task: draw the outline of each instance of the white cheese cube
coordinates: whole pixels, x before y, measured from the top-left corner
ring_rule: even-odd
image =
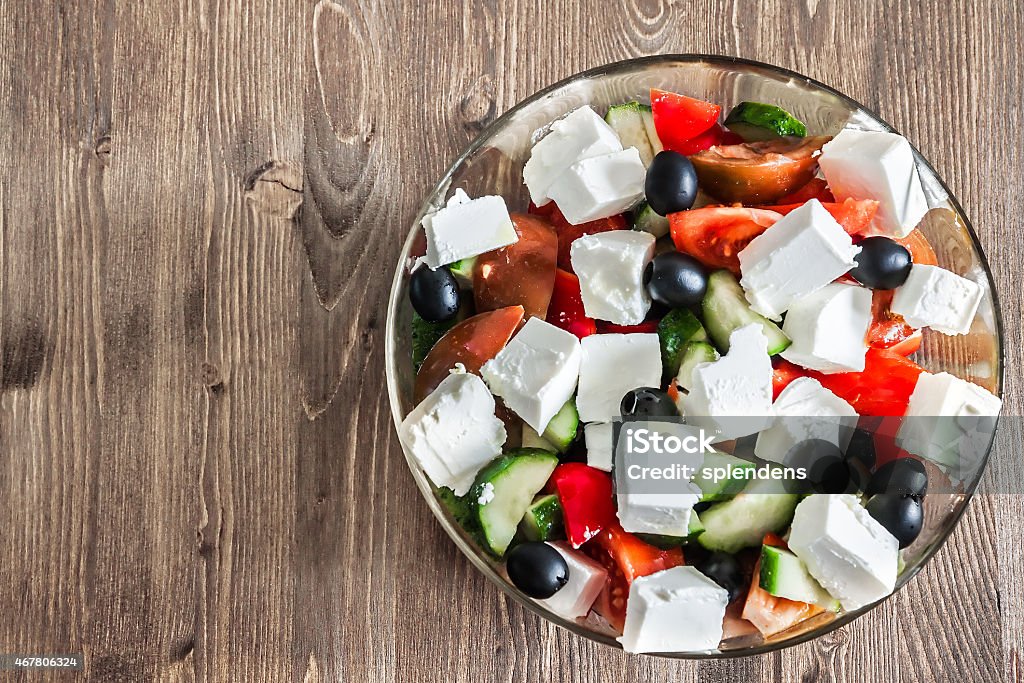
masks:
[[[860,252],[860,248],[853,245],[851,238],[817,199],[813,199],[788,214],[751,241],[738,255],[742,272],[741,284],[754,311],[778,321],[795,301],[820,289],[848,271],[855,265],[854,257]]]
[[[965,334],[969,331],[983,295],[982,289],[977,283],[937,266],[914,264],[906,281],[896,291],[891,306],[892,311],[904,317],[908,324],[915,328],[928,327],[948,335]]]
[[[687,482],[677,482],[680,491],[672,493],[617,493],[617,516],[623,529],[632,533],[646,533],[673,536],[687,536],[689,532],[689,524],[694,504],[699,503],[702,494],[700,489],[694,484]]]
[[[754,323],[731,332],[729,352],[717,361],[695,366],[692,375],[692,386],[689,392],[681,401],[687,423],[704,429],[709,433],[717,433],[716,441],[732,439],[758,432],[770,423],[772,395],[772,370],[767,341],[760,324]]]
[[[783,328],[784,333],[793,341],[781,354],[783,358],[800,366],[826,373],[860,371],[864,370],[867,347],[866,337],[872,318],[872,291],[859,286],[832,282],[821,289],[794,302],[787,313]]]
[[[573,620],[586,616],[594,602],[604,587],[607,579],[607,572],[600,564],[563,542],[549,542],[564,558],[569,570],[568,582],[551,597],[536,601],[564,619]]]
[[[655,242],[654,236],[646,232],[621,230],[585,235],[575,240],[570,247],[570,255],[574,271],[579,278],[582,299],[586,316],[624,325],[634,325],[643,322],[651,306],[651,301],[643,281],[644,270],[653,257]]]
[[[581,365],[576,404],[580,420],[584,422],[609,422],[620,415],[621,400],[629,390],[644,387],[660,387],[662,370],[659,337],[653,333],[633,333],[629,334],[599,334],[586,337],[581,342],[583,355]]]
[[[585,443],[587,452],[587,465],[606,472],[612,472],[614,446],[613,441],[613,425],[609,423],[591,423],[584,426]]]
[[[619,214],[630,208],[643,198],[646,173],[637,148],[631,147],[627,149],[577,161],[562,173],[548,189],[549,196],[556,204],[568,222],[575,225]]]
[[[531,317],[522,328],[495,357],[482,365],[481,374],[494,394],[503,398],[506,404],[539,434],[543,433],[551,419],[571,397],[576,387],[582,355],[579,339],[574,335],[536,317]]]
[[[612,128],[589,106],[582,106],[552,123],[547,134],[533,146],[530,158],[524,166],[523,176],[533,202],[537,206],[542,206],[550,201],[548,190],[552,183],[566,172],[569,166],[580,160],[622,150],[620,139]]]
[[[500,453],[506,439],[504,424],[494,415],[495,401],[483,381],[476,375],[465,373],[453,373],[444,379],[437,388],[409,413],[399,428],[400,438],[412,456],[435,485],[451,488],[457,496],[468,492],[478,471]]]
[[[499,196],[485,196],[471,200],[460,189],[455,194],[445,207],[424,217],[422,221],[427,241],[424,262],[433,269],[517,242],[518,238],[504,199]]]
[[[870,199],[880,201],[879,209],[874,222],[874,232],[895,237],[905,237],[913,230],[928,211],[928,206],[910,144],[903,136],[888,132],[845,129],[824,146],[818,159],[820,167],[835,198],[840,202],[850,198],[859,200]]]
[[[725,612],[728,602],[728,592],[691,566],[679,566],[635,579],[630,587],[623,635],[618,639],[625,651],[635,653],[659,653],[707,651],[717,649],[722,638]]]
[[[809,573],[834,597],[839,600],[844,610],[854,610],[883,598],[893,591],[897,575],[898,541],[878,522],[871,517],[855,496],[846,494],[814,494],[802,500],[796,509],[788,542],[791,550],[804,562]]]
[[[901,449],[948,467],[961,467],[969,471],[984,457],[994,433],[995,419],[1001,409],[1001,399],[978,385],[946,373],[921,373],[910,398],[904,418],[897,433],[896,442]]]
[[[790,383],[779,395],[771,408],[775,418],[772,426],[758,434],[754,452],[758,458],[786,465],[786,455],[799,443],[812,439],[823,440],[834,444],[844,453],[858,421],[858,415],[851,405],[821,385],[818,380],[802,376]]]

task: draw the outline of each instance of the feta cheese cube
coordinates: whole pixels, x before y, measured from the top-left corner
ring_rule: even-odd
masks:
[[[564,619],[573,620],[586,616],[594,602],[604,587],[607,579],[607,572],[599,563],[572,548],[569,544],[562,542],[549,542],[564,558],[569,570],[568,582],[551,597],[536,601]]]
[[[582,358],[576,404],[580,420],[586,422],[609,422],[620,415],[620,403],[626,392],[636,388],[648,386],[655,387],[660,386],[662,370],[659,337],[653,333],[632,333],[628,334],[602,334],[585,337],[581,342]]]
[[[861,250],[852,244],[852,239],[817,199],[812,199],[785,216],[754,239],[738,254],[742,277],[740,283],[752,308],[757,312],[774,320],[779,320],[795,300],[815,292],[850,270],[855,264],[854,258]]]
[[[533,146],[530,157],[524,167],[523,176],[533,202],[537,207],[549,203],[548,189],[554,181],[564,174],[568,167],[580,160],[622,150],[621,141],[613,129],[589,106],[582,106],[552,123],[547,134]]]
[[[625,651],[635,653],[662,653],[707,651],[717,649],[722,638],[725,611],[728,604],[728,592],[691,566],[679,566],[635,579],[630,587],[623,635],[618,639]]]
[[[542,434],[553,417],[572,396],[577,383],[582,355],[579,339],[574,335],[536,317],[531,317],[522,328],[495,357],[482,365],[481,374],[494,395],[498,396],[536,432]]]
[[[928,327],[948,335],[965,334],[969,331],[983,295],[980,285],[968,279],[937,266],[914,264],[906,281],[896,291],[891,306],[892,311],[904,317],[908,324],[915,328]]]
[[[874,225],[874,232],[895,237],[905,237],[913,230],[928,211],[927,200],[922,186],[911,146],[904,137],[894,133],[845,129],[824,146],[818,159],[820,167],[835,198],[839,201],[849,199],[872,199],[880,202]]]
[[[585,235],[572,242],[570,253],[573,268],[579,279],[582,299],[586,316],[624,325],[634,325],[643,322],[651,306],[651,301],[643,281],[644,270],[653,257],[655,242],[654,236],[646,232],[621,230]]]
[[[433,269],[517,242],[518,237],[503,197],[497,196],[485,196],[470,200],[462,190],[458,190],[445,207],[424,217],[421,223],[425,231],[427,242],[424,262]]]
[[[584,426],[585,443],[587,452],[587,465],[606,472],[612,472],[614,446],[613,441],[613,425],[609,423],[591,423]]]
[[[730,336],[730,351],[715,362],[697,365],[692,372],[692,386],[688,394],[681,401],[687,423],[717,434],[716,442],[756,433],[770,424],[772,389],[772,369],[768,349],[768,342],[759,323],[754,323],[735,330]]]
[[[623,150],[580,160],[570,166],[548,187],[548,193],[569,223],[575,225],[619,214],[630,208],[643,198],[646,170],[635,146]]]
[[[455,372],[445,378],[432,393],[413,409],[401,424],[399,434],[408,451],[435,485],[451,488],[457,496],[468,492],[478,471],[500,453],[507,437],[503,423],[494,415],[495,401],[482,380],[474,374]]]
[[[811,294],[796,300],[789,309],[782,330],[793,342],[781,354],[783,358],[798,365],[828,374],[864,370],[867,347],[865,338],[872,320],[872,292],[865,288],[850,284],[832,283]]]
[[[790,383],[779,395],[771,408],[775,418],[772,426],[758,434],[754,452],[758,458],[786,465],[786,456],[797,444],[812,439],[827,441],[836,445],[841,451],[845,452],[859,417],[851,405],[821,385],[817,379],[802,377]]]
[[[671,493],[617,493],[617,516],[623,529],[632,533],[646,533],[670,536],[687,536],[689,532],[689,524],[694,504],[699,503],[702,493],[694,483],[678,482],[680,491]]]
[[[892,592],[897,577],[898,541],[878,522],[871,517],[855,496],[846,494],[814,494],[801,501],[796,509],[788,542],[791,550],[804,562],[809,573],[834,597],[839,600],[844,610],[854,610],[883,598]]]
[[[978,385],[946,373],[921,373],[909,401],[907,410],[896,436],[896,444],[904,450],[950,468],[957,467],[969,471],[983,460],[994,434],[995,420],[1001,409],[1001,399]]]

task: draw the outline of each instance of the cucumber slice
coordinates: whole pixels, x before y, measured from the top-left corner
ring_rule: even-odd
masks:
[[[540,435],[527,424],[523,422],[522,429],[522,434],[521,445],[525,448],[536,448],[545,450],[555,454],[557,451],[556,447]]]
[[[657,327],[661,351],[663,371],[666,377],[673,377],[679,369],[685,347],[692,341],[707,341],[708,337],[706,331],[697,318],[692,312],[686,309],[673,309],[661,319]]]
[[[579,424],[579,418],[574,397],[568,400],[549,422],[542,436],[558,453],[565,453],[576,438]]]
[[[744,474],[746,470],[754,468],[753,463],[728,454],[715,451],[705,453],[702,465],[692,480],[702,491],[701,502],[716,502],[728,499],[739,493],[752,480]],[[714,470],[728,470],[728,476],[721,476],[723,472]]]
[[[476,257],[468,257],[448,265],[449,270],[456,278],[462,288],[471,288],[473,279],[473,271],[476,261]]]
[[[561,505],[557,494],[539,495],[528,507],[519,527],[524,538],[530,541],[545,541],[556,540],[564,538],[564,529]]]
[[[688,532],[687,536],[677,536],[643,533],[639,533],[635,534],[639,539],[662,550],[667,550],[680,547],[687,544],[698,537],[704,531],[704,527],[695,511],[691,511],[688,527]]]
[[[639,105],[640,111],[643,120],[649,141],[655,156],[665,149],[660,140],[654,123],[652,111],[650,105]]]
[[[418,372],[428,353],[444,334],[454,326],[460,319],[459,314],[449,321],[435,322],[429,322],[423,319],[414,311],[411,325],[412,331],[412,358],[415,371]]]
[[[624,148],[635,147],[638,151],[645,169],[649,165],[655,154],[649,140],[646,127],[639,103],[635,101],[613,106],[608,109],[605,120],[618,135]]]
[[[707,549],[733,553],[743,548],[760,546],[765,534],[769,532],[778,533],[791,522],[795,508],[800,498],[798,494],[765,493],[764,490],[777,490],[779,483],[768,480],[754,480],[740,494],[728,501],[717,503],[702,513],[701,520],[706,528],[697,541]]]
[[[703,341],[692,341],[686,345],[681,356],[681,361],[676,377],[676,384],[681,390],[689,391],[692,385],[692,376],[694,368],[701,363],[717,361],[720,356],[711,344]]]
[[[765,141],[787,136],[804,137],[807,132],[805,125],[785,110],[773,105],[749,101],[742,102],[731,110],[725,121],[725,126],[748,142]]]
[[[645,200],[634,210],[633,217],[633,229],[646,232],[651,234],[658,238],[663,237],[669,233],[670,228],[669,219],[656,213]]]
[[[487,546],[498,557],[502,556],[515,536],[517,528],[535,496],[544,486],[558,462],[555,454],[539,449],[516,449],[496,459],[481,470],[468,494],[469,501],[475,507],[475,515]]]
[[[778,354],[790,345],[791,341],[776,324],[751,309],[736,278],[728,270],[717,270],[709,276],[707,291],[702,304],[703,318],[707,331],[715,345],[724,353],[728,351],[730,334],[735,330],[753,323],[760,323],[768,340],[768,351],[770,355]]]
[[[817,605],[834,611],[838,609],[839,603],[809,574],[803,561],[790,551],[782,548],[766,545],[762,546],[759,583],[760,587],[774,596]]]

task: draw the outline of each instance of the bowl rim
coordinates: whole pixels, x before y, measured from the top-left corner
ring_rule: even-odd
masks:
[[[516,103],[481,130],[447,168],[421,204],[403,243],[388,299],[385,339],[385,370],[389,404],[397,436],[403,419],[396,375],[395,323],[407,260],[422,218],[433,206],[431,199],[446,191],[456,170],[522,110],[550,94],[577,81],[600,77],[649,65],[694,64],[706,63],[717,66],[738,66],[756,68],[803,82],[868,115],[887,132],[898,133],[895,128],[872,109],[828,85],[790,69],[747,58],[703,53],[666,53],[611,62],[570,75],[535,92]],[[916,566],[903,573],[896,589],[883,599],[839,616],[809,631],[781,640],[727,651],[643,653],[652,656],[677,660],[731,659],[779,651],[814,640],[847,625],[890,599],[900,591],[928,564],[958,526],[987,468],[992,448],[991,442],[978,476],[962,494],[964,500],[948,524],[924,552]],[[399,437],[399,444],[414,480],[435,518],[462,553],[489,581],[526,610],[577,635],[619,650],[622,645],[613,637],[595,632],[574,621],[567,620],[548,611],[517,590],[477,553],[472,542],[441,506],[424,474],[420,472]],[[963,224],[988,282],[992,305],[994,333],[997,350],[995,359],[998,364],[996,395],[1002,399],[1004,383],[1004,330],[997,289],[987,257],[972,223],[958,200],[932,165],[911,142],[916,162],[924,165],[947,196],[947,200]]]

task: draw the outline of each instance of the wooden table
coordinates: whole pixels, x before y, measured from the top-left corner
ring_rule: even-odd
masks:
[[[977,498],[950,541],[911,585],[866,618],[814,642],[772,655],[696,665],[623,655],[556,629],[511,603],[473,571],[423,505],[400,453],[383,390],[385,298],[399,245],[423,195],[455,155],[495,116],[542,86],[580,70],[627,57],[664,52],[722,52],[777,63],[831,84],[880,112],[929,156],[974,219],[999,284],[1009,338],[1007,412],[1021,414],[1015,373],[1021,358],[1022,149],[1024,72],[1018,46],[1024,13],[1008,1],[871,3],[816,0],[526,2],[200,0],[153,2],[7,0],[0,4],[0,244],[3,250],[0,283],[0,652],[85,652],[89,680],[334,681],[987,681],[1021,677],[1023,504],[1011,496]],[[74,674],[30,674],[10,680],[69,680]]]

